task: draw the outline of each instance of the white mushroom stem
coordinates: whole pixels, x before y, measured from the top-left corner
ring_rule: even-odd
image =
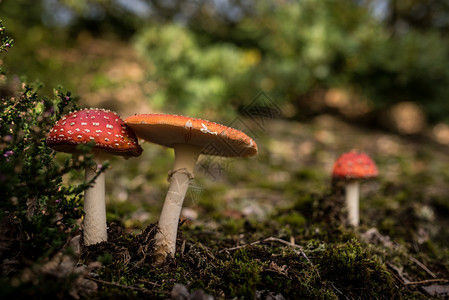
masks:
[[[191,180],[193,179],[193,174],[196,162],[200,154],[201,148],[195,146],[184,144],[179,144],[174,146],[175,156],[175,160],[174,167],[169,176],[170,185],[162,210],[158,225],[159,230],[155,237],[156,241],[155,257],[155,261],[157,265],[163,264],[168,256],[174,257],[176,249],[176,241],[179,219],[184,199]]]
[[[101,172],[96,179],[93,185],[84,192],[84,208],[85,214],[83,224],[83,229],[84,245],[90,245],[95,244],[107,240],[106,210],[105,199],[105,172]],[[99,170],[88,167],[85,171],[85,181],[90,182],[97,174]]]
[[[360,186],[359,181],[351,181],[346,184],[345,190],[346,198],[346,204],[348,212],[348,216],[349,224],[356,227],[359,225],[359,192]]]

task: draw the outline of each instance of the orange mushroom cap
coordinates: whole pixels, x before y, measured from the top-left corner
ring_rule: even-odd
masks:
[[[84,109],[67,114],[58,120],[47,136],[47,145],[55,150],[70,153],[75,153],[77,144],[85,144],[91,142],[95,142],[94,151],[103,151],[110,154],[119,155],[126,157],[135,156],[139,156],[142,152],[142,148],[138,145],[138,141],[134,132],[123,121],[116,113],[108,110],[100,109]]]
[[[334,178],[355,179],[367,179],[375,177],[378,175],[378,170],[375,164],[371,158],[365,153],[353,150],[343,154],[338,158],[334,164],[333,169],[332,175]]]
[[[129,117],[125,119],[125,123],[133,129],[138,137],[151,142],[168,147],[173,147],[177,144],[187,144],[197,146],[202,148],[201,153],[204,154],[229,157],[245,157],[257,155],[257,146],[256,142],[241,131],[220,124],[205,120],[184,116],[165,114],[137,114]]]

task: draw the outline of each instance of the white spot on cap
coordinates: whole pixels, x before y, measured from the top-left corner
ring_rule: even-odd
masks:
[[[185,125],[185,128],[189,129],[193,127],[193,125],[191,121],[192,120],[188,120]]]
[[[89,133],[91,131],[88,129],[84,129],[85,132]]]
[[[199,129],[201,130],[201,132],[205,133],[209,133],[214,135],[218,135],[218,133],[217,132],[213,132],[209,129],[207,127],[205,124],[201,123],[201,124],[203,128]]]
[[[103,139],[107,142],[111,141],[108,139],[110,138],[108,138]]]
[[[88,124],[85,122],[81,122],[81,125],[86,126]]]
[[[109,124],[107,124],[106,127],[112,129],[113,129],[113,125]]]
[[[92,125],[94,126],[98,126],[101,124],[98,122],[93,122]]]
[[[82,139],[82,135],[78,135],[77,137],[78,139]]]
[[[75,122],[71,122],[70,125],[70,126],[74,126],[75,124]]]
[[[205,126],[202,122],[201,124],[203,128],[199,129],[202,131],[200,132],[207,133],[209,132],[209,130],[206,125]]]
[[[96,130],[96,133],[102,133],[102,130]]]

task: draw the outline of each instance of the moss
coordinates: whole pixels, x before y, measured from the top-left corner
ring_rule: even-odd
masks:
[[[293,212],[289,214],[285,214],[275,217],[275,221],[284,226],[284,229],[288,235],[294,236],[295,235],[302,231],[304,226],[306,223],[306,219],[301,213],[295,212]]]
[[[224,275],[219,279],[225,281],[226,285],[220,284],[225,294],[231,297],[238,297],[246,299],[254,299],[256,288],[261,281],[261,272],[265,264],[258,260],[249,258],[245,250],[243,249],[239,251],[236,251],[232,258],[228,260],[223,260],[218,263],[218,272]]]
[[[400,296],[395,291],[394,282],[391,274],[377,256],[373,255],[367,250],[362,248],[361,244],[354,239],[345,243],[341,244],[328,245],[324,251],[317,252],[318,265],[321,275],[331,282],[345,295],[351,297],[368,299],[385,297],[392,298]]]

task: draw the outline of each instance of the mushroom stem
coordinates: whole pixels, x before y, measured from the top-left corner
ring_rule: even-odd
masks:
[[[347,183],[345,188],[346,198],[346,204],[348,212],[348,216],[349,224],[355,227],[359,226],[359,186],[360,186],[358,181],[352,181]]]
[[[177,170],[185,168],[193,175],[195,166],[201,151],[201,148],[196,146],[185,144],[178,144],[174,146],[175,157],[175,161],[173,171],[176,172]]]
[[[167,256],[174,257],[176,249],[176,241],[179,219],[184,199],[191,180],[193,179],[193,173],[196,162],[200,154],[201,148],[190,145],[180,144],[174,146],[175,154],[175,158],[174,169],[170,172],[169,179],[170,183],[169,188],[162,210],[158,225],[159,231],[156,235],[156,247],[154,256],[156,265],[162,265],[165,261]]]
[[[101,172],[96,179],[93,185],[84,192],[84,209],[85,213],[83,225],[83,229],[84,245],[90,245],[95,244],[107,240],[106,212],[105,205],[105,172]],[[87,167],[85,171],[85,181],[90,182],[97,174],[97,169]]]

